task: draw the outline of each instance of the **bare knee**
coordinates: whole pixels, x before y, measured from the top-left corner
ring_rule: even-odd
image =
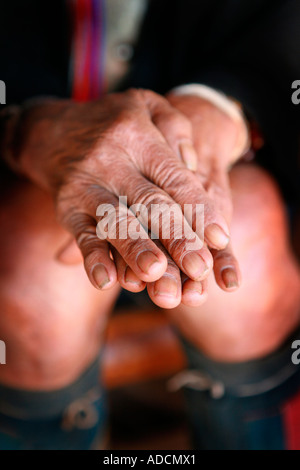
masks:
[[[233,250],[239,262],[242,275],[242,285],[236,292],[226,293],[217,286],[212,275],[209,280],[208,301],[201,307],[192,309],[181,306],[168,314],[190,340],[212,357],[221,360],[235,361],[252,359],[268,353],[278,346],[299,322],[300,282],[299,268],[291,252],[288,241],[288,228],[284,205],[275,182],[265,171],[251,164],[240,164],[233,169],[230,176],[233,200],[232,243]]]
[[[230,175],[234,212],[232,227],[233,237],[236,238],[236,246],[244,241],[259,243],[268,239],[268,245],[270,249],[287,248],[288,238],[288,227],[285,207],[278,187],[275,181],[266,171],[255,165],[251,164],[240,164],[233,168]]]
[[[56,223],[53,203],[50,196],[29,183],[12,180],[12,184],[8,187],[0,205],[0,214],[2,225],[6,230],[2,234],[0,248],[1,263],[0,278],[0,302],[1,308],[0,323],[1,339],[5,341],[7,348],[7,365],[0,370],[0,381],[16,386],[27,387],[48,388],[64,385],[73,379],[98,352],[107,315],[110,311],[117,295],[118,289],[103,293],[99,292],[90,284],[82,264],[67,266],[60,263],[55,257],[58,250],[71,237]]]

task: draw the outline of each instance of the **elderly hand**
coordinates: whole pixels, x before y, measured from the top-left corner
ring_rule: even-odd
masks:
[[[197,163],[196,174],[208,198],[212,200],[217,211],[223,215],[229,226],[231,221],[232,211],[231,191],[229,184],[228,173],[231,167],[242,155],[248,145],[248,130],[242,119],[235,120],[208,100],[194,95],[178,95],[170,92],[168,99],[171,104],[189,119],[193,130],[193,141],[197,154]],[[229,244],[224,250],[211,250],[214,260],[214,272],[217,283],[224,290],[231,291],[236,289],[240,282],[240,274],[236,260]]]
[[[224,217],[230,225],[232,210],[231,193],[228,180],[228,173],[231,166],[240,158],[248,143],[248,134],[247,127],[238,113],[236,119],[225,113],[209,101],[194,95],[179,95],[170,93],[168,97],[170,104],[188,118],[193,132],[192,136],[194,147],[197,153],[187,154],[185,161],[188,167],[194,171],[201,185],[201,192]],[[207,295],[207,280],[199,281],[192,280],[182,273],[166,252],[168,259],[168,269],[162,278],[155,282],[147,283],[148,292],[153,302],[162,307],[169,308],[176,306],[181,302],[189,306],[198,306],[205,302]],[[240,282],[240,273],[237,261],[232,252],[230,244],[223,250],[219,250],[210,243],[211,251],[214,261],[214,272],[216,281],[222,289],[229,292],[237,289]],[[146,285],[135,277],[131,277],[131,284],[125,281],[126,263],[119,259],[119,281],[124,288],[136,292],[143,289]],[[155,122],[172,147],[172,136],[168,136],[168,121]]]
[[[206,278],[213,265],[212,257],[208,248],[221,249],[227,246],[229,239],[227,223],[197,176],[186,167],[184,163],[195,160],[195,151],[193,147],[192,129],[188,119],[161,97],[150,91],[132,90],[124,93],[108,95],[99,101],[81,104],[68,101],[56,101],[34,102],[25,109],[18,121],[11,124],[10,135],[12,142],[8,148],[16,151],[7,154],[6,158],[15,169],[53,193],[60,222],[67,228],[76,239],[83,256],[87,273],[94,286],[107,289],[117,281],[117,271],[110,255],[111,246],[116,256],[116,261],[119,277],[125,263],[126,271],[125,276],[152,283],[161,278],[166,271],[168,263],[166,255],[193,282],[199,282]],[[207,245],[202,246],[198,233],[196,248],[191,249],[190,240],[185,237],[176,240],[175,233],[178,227],[174,226],[169,239],[160,238],[163,249],[148,236],[143,239],[121,239],[108,236],[106,240],[99,240],[96,233],[98,205],[109,204],[118,210],[118,197],[127,195],[128,205],[143,203],[147,209],[153,204],[163,204],[170,206],[176,202],[182,207],[186,204],[204,204],[204,234]],[[135,214],[127,212],[128,223],[135,222]],[[189,222],[195,230],[195,218],[191,213]],[[184,224],[182,215],[178,224]]]

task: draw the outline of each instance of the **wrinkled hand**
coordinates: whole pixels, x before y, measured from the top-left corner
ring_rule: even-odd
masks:
[[[240,157],[248,143],[248,135],[246,126],[241,122],[235,122],[211,103],[198,97],[185,95],[181,96],[169,94],[168,99],[171,104],[189,119],[193,133],[193,144],[197,153],[186,153],[185,164],[194,171],[202,187],[201,194],[207,197],[224,217],[229,226],[232,214],[232,202],[228,174],[230,168]],[[207,280],[199,281],[192,280],[182,273],[173,261],[169,257],[168,262],[168,268],[164,276],[158,281],[147,284],[148,293],[152,300],[158,305],[165,308],[172,308],[181,302],[189,306],[198,306],[205,302],[207,295]],[[229,292],[237,289],[241,280],[238,264],[232,252],[230,243],[224,250],[218,250],[210,243],[211,251],[214,261],[214,272],[216,281],[222,289]],[[134,292],[144,288],[145,284],[135,278],[130,286],[125,282],[121,274],[119,278],[122,286]],[[167,121],[160,124],[160,131],[167,136]],[[123,273],[126,267],[124,262],[118,265],[123,267]],[[160,295],[163,289],[165,295]]]
[[[100,101],[81,104],[65,101],[57,101],[34,104],[24,113],[14,165],[36,183],[53,192],[59,221],[68,229],[75,238],[81,251],[88,276],[94,286],[105,289],[114,285],[117,280],[136,279],[152,284],[163,276],[169,263],[176,267],[178,285],[180,272],[187,277],[186,282],[199,282],[206,278],[213,265],[212,257],[208,248],[224,248],[228,243],[228,226],[200,179],[183,164],[196,158],[190,121],[163,98],[150,91],[131,90],[124,93],[108,95]],[[187,203],[194,205],[204,203],[204,233],[207,246],[191,250],[188,238],[174,238],[175,227],[170,239],[160,239],[163,248],[149,238],[136,240],[129,238],[122,240],[108,236],[106,240],[99,240],[96,233],[97,207],[101,204],[110,204],[118,210],[118,196],[127,196],[128,205],[143,203],[148,208],[153,204],[165,204],[169,206],[175,202],[183,206]],[[126,212],[127,223],[136,222],[134,213]],[[110,255],[111,248],[114,253],[116,266]],[[188,221],[195,230],[193,216]]]
[[[215,208],[224,216],[229,226],[232,216],[232,200],[228,174],[231,167],[241,156],[248,141],[247,129],[244,123],[236,122],[211,103],[197,96],[187,95],[181,96],[169,93],[168,99],[171,104],[189,119],[193,130],[193,141],[197,154],[197,162],[194,169],[207,197],[213,201]],[[231,291],[236,289],[240,282],[240,274],[237,261],[232,252],[230,243],[224,250],[211,250],[214,260],[214,272],[217,283],[224,290]]]

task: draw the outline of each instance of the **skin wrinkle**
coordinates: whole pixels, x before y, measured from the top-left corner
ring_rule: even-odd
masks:
[[[117,130],[120,128],[116,127]],[[124,118],[125,114],[124,116],[123,114],[123,120]],[[115,133],[115,128],[114,131]]]
[[[120,131],[121,128],[121,131],[123,126],[118,123],[116,124],[112,130],[112,134],[117,133],[117,135]],[[123,113],[122,118],[123,119],[127,118],[127,116],[130,116],[126,113]],[[99,155],[99,149],[96,149],[95,152],[97,154],[97,158]],[[104,164],[106,160],[107,163],[108,161],[108,159],[104,160]],[[167,174],[168,179],[169,178],[169,174]],[[126,186],[126,180],[125,182],[125,188]],[[177,120],[176,122],[178,122]],[[127,125],[127,122],[126,123]]]
[[[160,227],[159,220],[153,217],[153,213],[152,206],[157,204],[161,208],[165,207],[165,211],[168,208],[172,208],[174,204],[167,195],[163,193],[158,196],[154,186],[153,187],[153,191],[142,191],[136,190],[136,196],[139,204],[143,204],[147,208],[148,214],[148,221],[142,221],[145,223],[147,222],[149,228],[153,231],[153,230],[158,233],[157,227]],[[181,211],[181,219],[180,226],[182,223],[183,215]],[[144,193],[140,196],[140,192]],[[152,225],[154,221],[154,226]]]

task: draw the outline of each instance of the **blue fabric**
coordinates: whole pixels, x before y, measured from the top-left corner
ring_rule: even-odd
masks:
[[[74,383],[60,390],[45,392],[19,390],[0,385],[0,450],[86,450],[97,447],[105,435],[107,426],[107,401],[106,394],[100,380],[99,357]]]
[[[210,379],[211,383],[222,383],[224,387],[224,393],[218,398],[214,398],[211,389],[203,390],[197,390],[186,384],[184,391],[187,411],[191,427],[194,448],[201,450],[282,450],[287,448],[287,436],[283,412],[285,405],[290,399],[300,393],[300,366],[294,365],[291,360],[292,351],[291,346],[293,340],[300,337],[299,329],[279,350],[262,359],[248,362],[231,364],[212,361],[190,344],[183,340],[182,342],[188,361],[190,370],[200,372]]]
[[[63,414],[52,419],[42,420],[20,420],[0,414],[0,450],[89,450],[98,444],[104,437],[106,429],[107,417],[107,410],[104,396],[102,396],[92,404],[94,410],[97,415],[97,420],[94,425],[85,429],[80,429],[75,425],[68,429],[63,429],[63,423],[64,419]]]

